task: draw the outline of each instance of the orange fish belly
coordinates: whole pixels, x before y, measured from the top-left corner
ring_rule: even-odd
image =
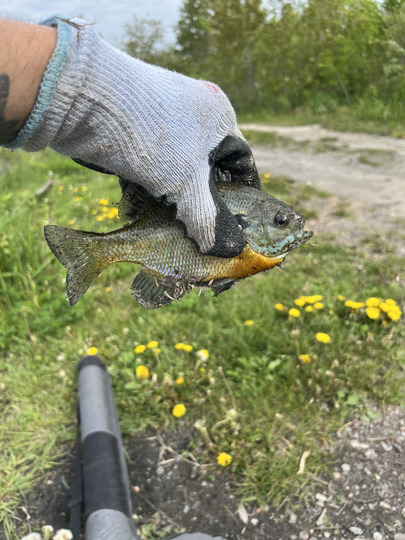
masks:
[[[255,252],[247,245],[241,254],[231,259],[210,275],[207,281],[214,279],[225,278],[242,279],[247,277],[272,268],[283,262],[284,258],[267,257]]]

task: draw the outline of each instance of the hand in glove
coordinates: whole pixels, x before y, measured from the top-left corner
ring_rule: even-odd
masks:
[[[164,197],[167,202],[177,204],[177,218],[184,223],[188,235],[196,241],[201,252],[223,257],[232,257],[241,252],[244,246],[243,233],[234,216],[229,212],[215,186],[215,181],[221,172],[231,181],[247,184],[259,188],[258,174],[251,151],[237,126],[235,113],[226,95],[214,84],[193,79],[162,68],[150,65],[127,55],[105,43],[85,21],[76,20],[69,24],[57,19],[44,23],[58,25],[57,45],[44,76],[36,104],[24,127],[8,147],[22,147],[28,151],[35,151],[48,146],[82,164],[139,184],[155,197]]]

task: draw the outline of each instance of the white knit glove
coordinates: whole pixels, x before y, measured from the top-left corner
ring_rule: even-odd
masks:
[[[243,234],[236,220],[227,209],[213,183],[220,170],[229,180],[259,187],[258,175],[251,151],[237,126],[235,113],[226,95],[214,84],[197,80],[134,59],[104,42],[85,21],[77,20],[69,25],[70,37],[67,47],[67,56],[53,92],[49,107],[40,124],[30,138],[21,144],[27,151],[36,151],[47,146],[91,168],[115,174],[123,179],[133,181],[142,186],[155,197],[165,197],[166,202],[177,204],[177,218],[185,224],[188,236],[194,239],[202,252],[225,257],[234,256],[241,252],[244,245]],[[67,23],[53,20],[47,23],[56,23],[59,27]]]

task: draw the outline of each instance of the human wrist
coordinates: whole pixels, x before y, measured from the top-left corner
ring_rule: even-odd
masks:
[[[0,51],[0,66],[2,109],[0,132],[0,144],[10,141],[14,137],[26,120],[35,102],[43,74],[55,47],[56,37],[56,30],[9,19],[0,19],[0,34],[1,38]]]
[[[67,57],[68,46],[70,38],[70,26],[62,20],[55,18],[46,21],[41,25],[23,24],[26,28],[25,41],[31,39],[32,55],[28,54],[25,61],[26,67],[22,66],[17,67],[18,77],[25,79],[25,95],[20,93],[18,98],[20,110],[23,120],[19,123],[21,128],[18,134],[4,146],[10,149],[22,147],[32,136],[39,127],[50,105],[58,80],[59,76]],[[38,51],[36,57],[34,51]]]

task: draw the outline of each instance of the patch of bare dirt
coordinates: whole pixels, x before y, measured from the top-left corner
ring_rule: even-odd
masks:
[[[319,478],[311,498],[304,504],[293,500],[278,509],[253,503],[242,504],[235,492],[235,487],[225,470],[214,477],[213,472],[183,457],[191,449],[191,441],[195,436],[193,428],[185,424],[179,431],[156,433],[152,432],[125,441],[131,485],[132,507],[140,538],[165,538],[185,530],[193,532],[197,531],[232,540],[405,540],[405,411],[398,407],[392,407],[381,413],[381,417],[369,423],[356,419],[342,429],[330,451],[334,464],[334,470],[330,477]],[[68,528],[68,506],[73,465],[71,458],[53,470],[36,489],[28,495],[20,516],[22,520],[21,534],[29,528],[33,530],[50,523],[56,528]]]
[[[268,145],[252,145],[253,153],[260,173],[268,172],[272,175],[284,175],[293,179],[298,183],[304,183],[329,193],[332,197],[310,202],[317,212],[317,218],[314,223],[315,232],[335,239],[338,244],[361,246],[371,251],[374,237],[377,252],[383,252],[385,244],[388,251],[405,257],[405,139],[399,139],[383,136],[354,133],[343,133],[327,130],[317,125],[292,127],[283,127],[243,124],[240,129],[245,130],[271,133],[276,135],[275,143]]]

